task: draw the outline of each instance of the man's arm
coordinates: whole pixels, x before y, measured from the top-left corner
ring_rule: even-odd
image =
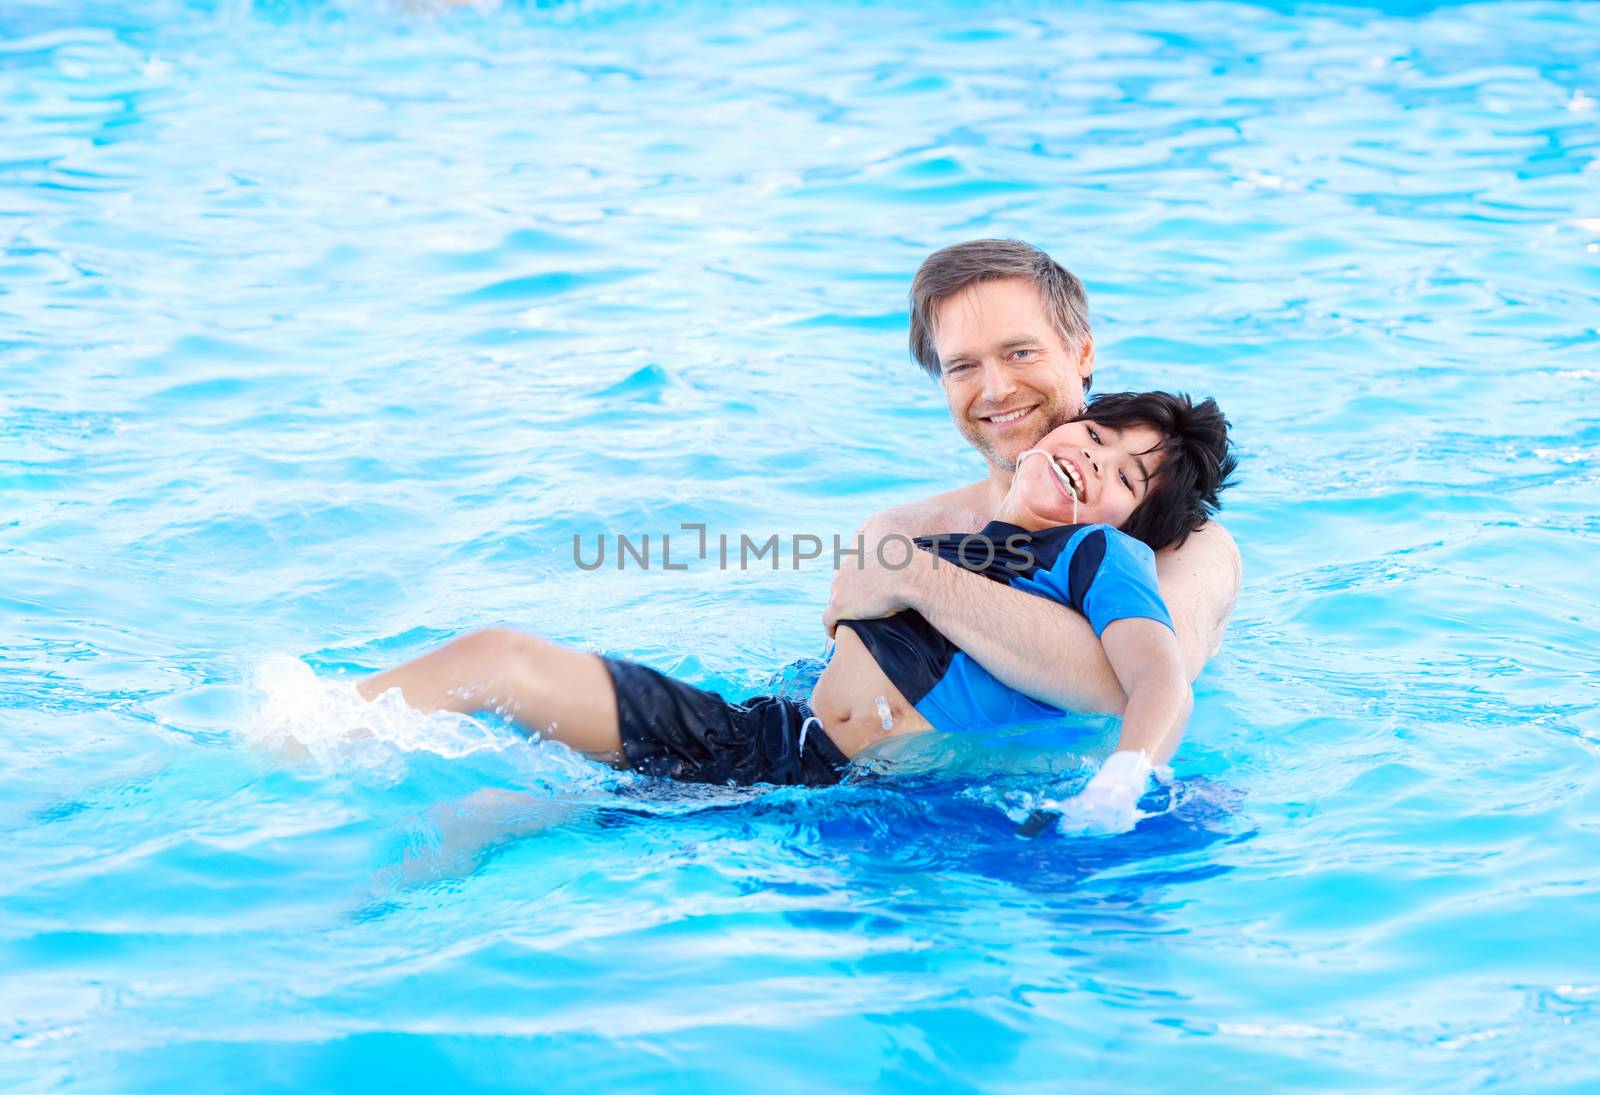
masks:
[[[872,547],[885,537],[949,532],[946,528],[917,527],[921,513],[914,507],[902,507],[870,520],[863,530],[867,550],[860,568],[848,566],[837,572],[824,621],[830,632],[839,619],[882,617],[907,608],[917,609],[932,625],[1003,683],[1036,699],[1065,709],[1122,714],[1127,697],[1086,619],[1061,604],[997,583],[949,563],[937,563],[932,553],[914,552],[911,564],[897,571],[882,566]],[[1188,681],[1193,681],[1217,646],[1239,586],[1238,552],[1227,532],[1212,522],[1191,536],[1181,549],[1162,552],[1156,559],[1161,592],[1173,619]],[[884,553],[893,561],[905,556],[903,548]]]
[[[1003,683],[1034,698],[1064,709],[1121,714],[1126,695],[1090,625],[1084,617],[1054,601],[1002,584],[947,562],[937,562],[932,553],[919,552],[918,565],[903,571],[906,606],[920,612],[929,623]]]
[[[838,620],[880,618],[910,608],[916,609],[937,629],[1003,683],[1031,697],[1064,709],[1121,714],[1125,696],[1091,627],[1081,615],[1054,602],[993,581],[920,550],[910,550],[910,564],[893,570],[881,561],[897,562],[907,556],[910,537],[946,532],[970,523],[951,507],[901,506],[870,518],[859,534],[866,547],[860,566],[844,565],[835,575],[823,623],[831,635]],[[876,545],[897,537],[903,540],[878,553]]]

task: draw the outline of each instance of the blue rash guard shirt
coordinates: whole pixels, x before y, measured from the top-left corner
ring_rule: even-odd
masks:
[[[1115,619],[1152,618],[1171,629],[1172,623],[1157,586],[1153,552],[1143,543],[1105,524],[1067,525],[1033,532],[996,520],[975,535],[953,534],[916,538],[916,547],[935,552],[942,560],[1076,610],[1087,619],[1098,637]],[[901,693],[935,729],[947,731],[977,731],[1005,725],[1061,717],[1065,712],[1006,686],[928,623],[920,613],[908,610],[883,619],[846,621]]]

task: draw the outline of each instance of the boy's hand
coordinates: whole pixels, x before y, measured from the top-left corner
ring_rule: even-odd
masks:
[[[1148,784],[1152,766],[1143,750],[1114,752],[1080,793],[1063,802],[1048,804],[1054,809],[1037,811],[1019,826],[1019,835],[1034,836],[1054,820],[1061,831],[1068,834],[1113,835],[1130,831],[1142,816],[1137,804]]]

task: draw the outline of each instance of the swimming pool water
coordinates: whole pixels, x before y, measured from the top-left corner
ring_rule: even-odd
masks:
[[[438,16],[403,3],[7,2],[0,12],[0,1073],[16,1089],[149,1090],[629,1086],[787,1090],[880,1083],[906,1088],[1573,1090],[1600,1083],[1600,839],[1596,570],[1600,538],[1600,6],[1576,4],[693,5],[515,5]],[[355,713],[340,683],[473,627],[504,622],[635,658],[735,694],[804,684],[830,570],[578,570],[572,536],[671,531],[846,535],[872,510],[955,486],[981,470],[904,348],[906,285],[928,250],[987,234],[1036,241],[1086,280],[1098,335],[1098,388],[1164,386],[1217,395],[1233,419],[1245,462],[1224,514],[1247,575],[1223,650],[1202,678],[1170,809],[1120,839],[1014,838],[1007,810],[1074,785],[1108,728],[1098,719],[981,742],[922,742],[897,777],[767,794],[653,787],[491,725]]]

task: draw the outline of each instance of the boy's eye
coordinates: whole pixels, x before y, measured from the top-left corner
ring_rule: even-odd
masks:
[[[1101,443],[1100,438],[1098,434],[1093,427],[1086,427],[1088,435],[1094,443],[1099,444]]]
[[[1129,479],[1125,473],[1119,473],[1119,477],[1124,486],[1132,493],[1134,493],[1134,489]]]

